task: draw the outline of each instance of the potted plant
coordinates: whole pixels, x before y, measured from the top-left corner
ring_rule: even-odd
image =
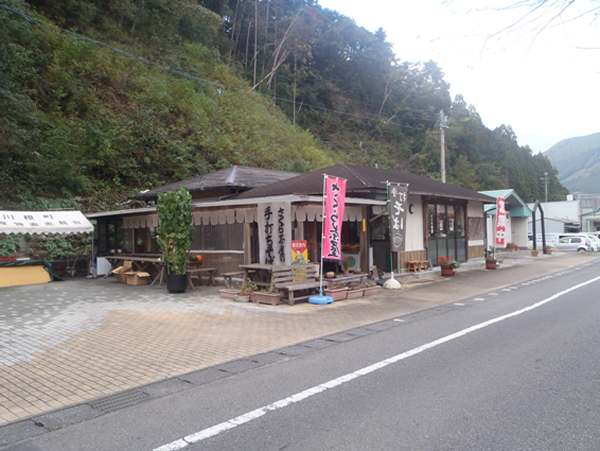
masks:
[[[445,277],[452,276],[455,269],[459,268],[460,264],[458,261],[453,260],[449,257],[439,257],[439,263],[441,270],[441,275]]]
[[[550,255],[551,255],[552,251],[552,247],[550,245],[546,245],[544,252],[545,254]]]
[[[282,295],[279,291],[275,286],[275,283],[273,279],[269,287],[262,289],[253,291],[250,295],[250,300],[255,303],[266,303],[274,306],[279,304],[281,299]]]
[[[497,269],[497,261],[495,258],[495,253],[496,251],[494,247],[490,247],[486,252],[485,259],[486,265],[486,269]]]
[[[351,265],[351,259],[348,257],[342,257],[341,263],[342,263],[343,272],[344,276],[348,276],[349,274],[349,269]]]
[[[537,249],[533,249],[531,252],[531,254],[533,257],[537,257],[538,255],[538,251]]]
[[[251,293],[255,290],[257,290],[257,286],[248,278],[241,285],[239,293],[235,295],[234,300],[238,302],[249,302]]]
[[[512,250],[515,251],[516,251],[520,248],[515,243],[509,242],[511,243],[507,243],[507,248]]]
[[[324,289],[325,296],[331,296],[335,302],[336,301],[347,299],[348,287],[343,284],[333,282],[328,283],[328,287]]]
[[[167,288],[170,293],[184,293],[187,287],[187,277],[188,255],[193,239],[192,213],[193,207],[191,195],[186,187],[182,187],[177,190],[158,195],[157,212],[159,219],[159,226],[157,230],[157,241],[163,252],[162,261],[167,271]]]

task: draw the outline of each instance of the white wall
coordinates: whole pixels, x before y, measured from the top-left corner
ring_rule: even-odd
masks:
[[[574,200],[572,201],[565,201],[541,203],[545,219],[552,218],[568,219],[574,222],[580,222],[580,200]],[[533,210],[534,203],[527,203],[528,207]],[[536,218],[540,218],[540,213],[538,209],[536,212]]]
[[[406,236],[405,251],[415,251],[424,250],[424,244],[423,203],[420,196],[410,195],[408,197],[408,205],[413,204],[414,206],[414,213],[407,212],[406,216],[407,220],[407,231]]]

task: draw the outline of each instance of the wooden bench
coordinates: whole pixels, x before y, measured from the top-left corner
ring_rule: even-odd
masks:
[[[214,276],[218,268],[191,268],[187,270],[187,274],[188,284],[193,291],[194,287],[192,280],[193,277],[199,279],[199,285],[202,285],[202,274],[207,273],[208,277],[207,286],[209,285],[216,286]]]
[[[428,262],[426,261],[407,261],[407,271],[411,272],[421,272],[421,269],[422,270],[426,271],[427,269]]]
[[[316,289],[320,288],[320,283],[318,279],[318,266],[311,264],[298,265],[280,266],[273,267],[271,277],[271,283],[278,289],[283,292],[283,298],[288,300],[289,305],[293,305],[296,300],[307,299],[316,293]],[[300,296],[296,296],[296,292],[303,292]]]

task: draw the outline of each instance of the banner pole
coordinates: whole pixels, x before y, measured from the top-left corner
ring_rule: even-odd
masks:
[[[322,228],[321,247],[321,251],[320,274],[320,293],[322,297],[323,281],[323,270],[324,260],[323,256],[324,242],[324,236],[325,214],[325,210],[326,188],[326,184],[327,174],[324,174],[323,185],[323,190],[322,213]]]
[[[392,220],[390,204],[389,189],[389,181],[386,181],[387,195],[388,221],[389,219],[389,232],[391,238],[392,224]],[[393,252],[390,245],[390,252],[391,274],[392,279],[393,277],[394,271],[393,256]]]

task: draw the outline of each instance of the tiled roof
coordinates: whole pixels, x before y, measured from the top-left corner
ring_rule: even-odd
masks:
[[[235,196],[236,199],[241,199],[292,194],[299,195],[323,195],[323,175],[325,174],[347,179],[347,195],[359,197],[373,197],[377,194],[386,194],[386,181],[397,183],[407,183],[410,194],[468,200],[476,200],[488,203],[495,202],[495,198],[466,189],[416,175],[410,173],[358,166],[343,163],[298,176],[282,181],[250,190]]]
[[[136,195],[135,198],[141,200],[147,200],[156,198],[158,194],[173,191],[183,186],[187,187],[191,193],[198,191],[205,191],[222,188],[228,188],[237,189],[243,191],[274,183],[297,176],[299,173],[240,166],[233,166],[167,185]]]

